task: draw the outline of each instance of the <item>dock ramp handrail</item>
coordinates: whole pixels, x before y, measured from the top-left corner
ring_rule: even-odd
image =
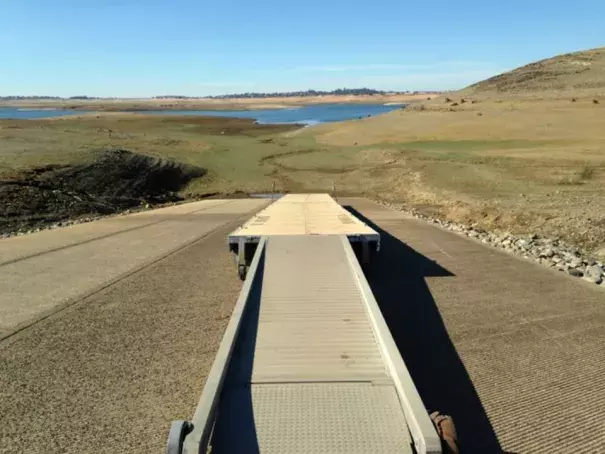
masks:
[[[205,385],[192,420],[193,430],[186,436],[183,454],[191,454],[199,452],[206,452],[204,447],[208,444],[217,404],[223,385],[235,344],[237,340],[248,301],[251,296],[252,286],[257,278],[257,271],[265,249],[267,238],[262,238],[250,266],[248,277],[244,282],[230,319],[221,342],[216,356],[210,371],[207,377]]]

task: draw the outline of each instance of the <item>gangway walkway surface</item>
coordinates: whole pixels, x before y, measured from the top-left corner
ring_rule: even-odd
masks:
[[[345,453],[441,453],[440,441],[381,314],[346,235],[278,235],[261,238],[233,314],[209,375],[192,422],[194,430],[184,439],[184,447],[170,451],[171,435],[168,452],[204,453],[210,444],[213,453],[299,453],[316,452]]]

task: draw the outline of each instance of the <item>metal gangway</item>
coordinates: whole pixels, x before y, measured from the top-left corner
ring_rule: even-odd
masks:
[[[375,300],[351,243],[352,232],[312,234],[266,234],[254,240],[255,250],[243,286],[191,422],[176,421],[171,428],[168,445],[168,454],[228,453],[441,453],[441,442]],[[372,236],[378,234],[363,224],[360,229]]]

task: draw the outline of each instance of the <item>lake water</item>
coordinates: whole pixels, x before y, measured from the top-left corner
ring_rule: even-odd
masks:
[[[197,111],[175,110],[143,111],[138,113],[142,114],[212,116],[247,118],[255,119],[260,124],[281,124],[296,123],[309,125],[321,123],[356,119],[383,114],[400,108],[404,105],[362,104],[319,104],[293,108],[240,111],[224,111],[202,110]],[[11,108],[0,108],[0,119],[29,119],[46,118],[87,113],[82,111],[58,110],[43,110]]]
[[[262,124],[283,124],[296,123],[309,125],[321,123],[340,121],[362,118],[381,114],[400,109],[404,105],[362,104],[320,104],[293,108],[238,111],[154,111],[143,112],[146,114],[179,115],[218,116],[228,117],[251,118]]]
[[[82,111],[47,109],[25,109],[8,107],[0,107],[0,119],[31,119],[50,118],[62,116],[87,113]]]

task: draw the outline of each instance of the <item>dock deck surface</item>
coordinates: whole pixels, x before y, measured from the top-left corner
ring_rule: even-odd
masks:
[[[371,228],[345,210],[331,197],[327,194],[289,194],[282,197],[254,216],[240,228],[229,235],[229,242],[237,242],[239,238],[249,238],[258,239],[264,236],[293,235],[346,235],[351,239],[362,237],[370,241],[379,243],[379,235]]]

